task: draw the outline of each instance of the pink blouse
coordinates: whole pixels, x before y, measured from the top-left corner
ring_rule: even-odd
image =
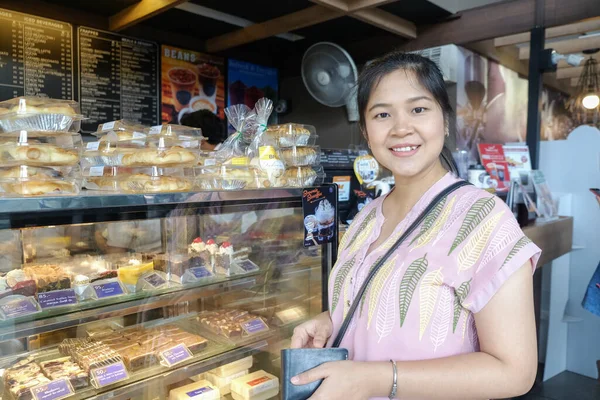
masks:
[[[513,273],[530,259],[534,270],[542,251],[524,235],[512,213],[502,200],[489,193],[471,186],[465,186],[450,194],[434,210],[430,215],[385,263],[371,283],[340,346],[349,350],[351,359],[360,361],[419,360],[438,358],[479,351],[479,344],[473,314],[480,311]],[[334,330],[330,343],[336,335],[348,310],[371,267],[395,242],[403,232],[426,207],[435,196],[458,179],[449,173],[427,191],[384,243],[367,255],[370,245],[379,237],[384,218],[382,212],[383,196],[368,204],[356,217],[340,244],[339,258],[329,278],[329,304]]]

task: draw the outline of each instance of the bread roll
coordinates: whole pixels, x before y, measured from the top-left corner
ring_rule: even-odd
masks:
[[[70,193],[75,193],[76,189],[74,185],[70,183],[57,180],[28,180],[23,182],[13,183],[9,183],[1,184],[6,192],[27,196],[34,196],[45,195],[59,192]]]
[[[193,152],[180,147],[174,147],[165,151],[159,151],[152,149],[146,149],[140,150],[124,155],[122,159],[122,164],[128,166],[159,166],[185,164],[195,164],[197,161],[196,156]]]
[[[188,180],[176,177],[160,176],[162,177],[152,177],[146,174],[134,174],[119,183],[119,187],[124,191],[145,192],[160,192],[183,191],[188,191],[192,189],[192,185]]]

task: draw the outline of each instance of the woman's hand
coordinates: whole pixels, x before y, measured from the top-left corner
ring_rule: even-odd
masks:
[[[329,312],[327,311],[320,314],[314,318],[296,327],[293,334],[291,342],[291,348],[323,348],[327,342],[333,331],[333,327]]]
[[[364,400],[377,396],[377,391],[374,386],[379,384],[380,377],[372,376],[374,372],[369,365],[374,363],[348,361],[340,361],[336,362],[330,362],[303,373],[291,379],[292,384],[297,385],[304,385],[324,378],[324,380],[315,393],[308,400]],[[391,386],[391,371],[390,373],[390,388]]]

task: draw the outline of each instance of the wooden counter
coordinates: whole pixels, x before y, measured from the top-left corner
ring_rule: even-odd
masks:
[[[573,217],[559,217],[558,219],[550,221],[545,221],[541,222],[537,221],[532,225],[527,226],[523,228],[523,232],[537,245],[542,249],[542,254],[538,264],[538,268],[565,254],[569,253],[572,249],[573,235]]]

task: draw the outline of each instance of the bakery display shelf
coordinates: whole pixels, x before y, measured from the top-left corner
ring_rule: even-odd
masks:
[[[27,316],[0,322],[0,341],[14,339],[76,326],[85,323],[103,319],[124,316],[173,305],[187,301],[193,301],[203,297],[208,297],[225,292],[248,288],[256,285],[256,277],[261,271],[257,271],[241,275],[235,275],[231,277],[216,277],[201,283],[160,290],[128,294],[112,298],[82,302],[75,305],[51,309]]]

